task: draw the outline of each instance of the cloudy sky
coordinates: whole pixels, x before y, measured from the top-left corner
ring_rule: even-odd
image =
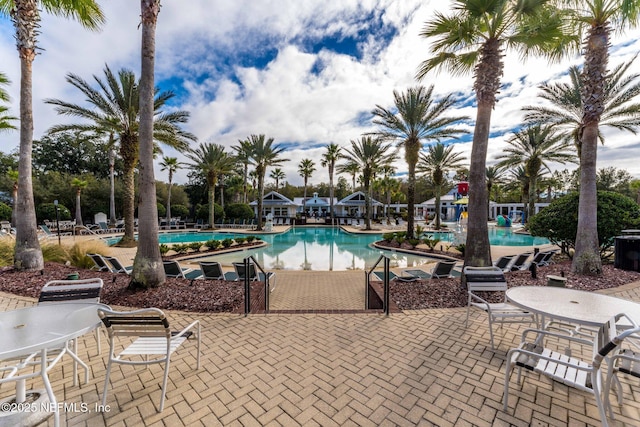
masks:
[[[169,107],[189,111],[192,117],[186,128],[197,136],[200,142],[213,142],[230,148],[252,134],[264,134],[287,148],[284,169],[288,183],[302,185],[296,166],[304,157],[315,160],[318,166],[310,182],[328,182],[328,172],[318,164],[326,143],[336,143],[345,147],[364,133],[373,130],[371,111],[377,106],[391,107],[393,90],[402,91],[419,83],[414,78],[419,63],[429,56],[429,42],[419,37],[419,32],[435,10],[447,12],[450,7],[448,1],[402,0],[241,0],[229,1],[193,0],[187,1],[163,0],[157,29],[156,84],[177,94]],[[108,20],[100,32],[89,32],[74,22],[51,16],[43,16],[39,46],[42,50],[34,62],[34,104],[35,138],[40,138],[52,125],[71,120],[59,116],[43,100],[51,97],[79,103],[84,102],[78,91],[65,81],[66,73],[75,73],[90,82],[94,74],[102,79],[105,63],[113,70],[129,68],[139,76],[140,60],[139,2],[128,0],[100,1]],[[522,122],[521,106],[536,104],[539,83],[565,79],[568,66],[582,63],[578,56],[554,65],[533,58],[524,62],[515,54],[508,52],[502,88],[493,118],[488,164],[502,150],[510,131]],[[606,145],[599,148],[599,167],[614,166],[625,169],[640,178],[639,137],[608,131]],[[420,84],[434,85],[437,97],[452,93],[461,100],[458,109],[451,114],[475,117],[471,77],[454,77],[442,72],[431,75]],[[12,114],[18,115],[19,85],[19,63],[10,20],[4,16],[0,21],[0,68],[11,78]],[[611,66],[629,59],[640,50],[640,31],[629,31],[613,40]],[[18,147],[18,132],[0,134],[0,151],[9,152]],[[468,155],[471,148],[471,137],[455,143],[458,150]],[[165,154],[187,161],[180,153],[165,148]],[[176,175],[176,182],[186,183],[186,169]],[[156,179],[167,180],[166,173],[156,168]],[[399,161],[396,169],[402,175],[407,168]],[[632,70],[640,74],[639,59]]]

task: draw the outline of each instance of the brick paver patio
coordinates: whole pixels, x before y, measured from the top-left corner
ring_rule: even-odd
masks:
[[[175,329],[197,318],[202,322],[204,348],[201,370],[195,371],[195,346],[186,345],[173,355],[164,412],[157,414],[162,376],[162,366],[140,367],[114,366],[107,401],[109,411],[95,412],[95,405],[100,402],[105,372],[107,344],[103,337],[103,355],[97,355],[95,336],[90,334],[80,340],[80,355],[91,367],[89,384],[74,387],[71,380],[72,364],[68,358],[56,365],[50,375],[57,399],[66,403],[87,404],[88,412],[65,412],[61,414],[62,425],[75,426],[315,426],[411,426],[415,425],[436,426],[595,426],[600,424],[597,409],[592,396],[532,375],[526,376],[521,387],[514,385],[508,414],[502,411],[505,352],[518,342],[518,327],[506,326],[496,336],[497,352],[490,351],[486,318],[476,312],[468,330],[464,328],[465,309],[442,309],[396,313],[386,317],[381,314],[277,314],[241,316],[167,312]],[[640,422],[640,387],[637,381],[624,379],[625,405],[621,408],[612,400],[615,416],[614,426],[637,426]],[[29,299],[0,293],[0,310],[7,310],[35,303]],[[614,295],[640,301],[640,282],[610,291]],[[4,385],[0,392],[2,397],[12,394],[12,385]],[[35,388],[42,388],[40,381],[34,381]]]

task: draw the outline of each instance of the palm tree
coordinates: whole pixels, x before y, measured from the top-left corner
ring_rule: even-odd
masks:
[[[400,182],[392,176],[396,175],[395,174],[395,169],[390,165],[386,165],[381,169],[382,176],[378,181],[377,179],[376,185],[380,192],[384,195],[385,205],[384,213],[387,220],[387,224],[390,224],[389,215],[390,206],[392,198],[392,193],[400,191]]]
[[[115,162],[116,158],[115,143],[115,139],[112,131],[109,135],[109,141],[107,145],[108,151],[109,172],[110,190],[109,218],[109,224],[112,226],[116,226],[115,195]]]
[[[436,103],[432,97],[434,86],[432,85],[428,88],[421,86],[407,89],[406,93],[393,92],[394,98],[394,109],[386,109],[378,105],[372,113],[376,118],[373,122],[383,128],[375,134],[384,139],[398,142],[404,149],[404,155],[408,168],[408,180],[407,191],[408,205],[407,238],[412,239],[414,235],[414,224],[416,177],[416,168],[423,142],[434,141],[440,141],[444,139],[454,138],[468,132],[462,129],[451,126],[456,123],[469,117],[464,116],[450,117],[443,116],[456,103],[452,95],[448,95]]]
[[[489,208],[489,199],[491,196],[491,192],[494,188],[494,198],[497,203],[498,201],[499,197],[499,186],[503,181],[504,168],[500,167],[493,165],[495,166],[487,166],[485,169],[487,192],[488,197],[487,202],[487,211]]]
[[[136,245],[134,236],[135,184],[135,169],[138,165],[139,155],[139,134],[141,123],[141,106],[139,102],[142,87],[137,83],[133,72],[125,69],[119,70],[117,78],[112,72],[109,67],[105,65],[106,82],[94,75],[94,79],[100,88],[95,89],[77,75],[71,74],[67,75],[67,81],[82,92],[93,107],[86,107],[55,99],[46,99],[46,103],[56,105],[56,111],[60,114],[86,119],[90,123],[58,125],[49,129],[50,134],[70,130],[92,133],[117,135],[119,142],[119,151],[124,163],[124,196],[123,205],[125,228],[120,245]],[[155,87],[153,109],[153,139],[180,151],[188,150],[189,142],[197,140],[195,136],[182,130],[179,125],[188,121],[189,113],[185,111],[162,112],[163,107],[175,95],[169,91],[160,91]],[[160,151],[156,146],[153,150]]]
[[[426,23],[421,36],[433,40],[432,46],[433,56],[422,63],[416,76],[421,79],[434,69],[445,68],[457,75],[470,73],[474,74],[474,89],[476,93],[477,109],[470,163],[469,218],[465,254],[465,266],[491,266],[490,246],[488,236],[488,213],[486,208],[488,197],[485,180],[487,152],[492,113],[500,86],[504,68],[503,58],[507,47],[516,50],[524,56],[540,53],[554,59],[560,57],[568,43],[575,41],[575,37],[566,36],[561,32],[565,23],[562,14],[556,12],[548,1],[532,0],[513,1],[509,0],[460,0],[454,2],[452,15],[447,16],[437,12],[434,18]]]
[[[173,175],[182,165],[177,158],[173,157],[169,157],[165,156],[160,164],[161,168],[161,171],[168,171],[168,181],[169,181],[167,197],[166,218],[168,224],[171,220],[171,193],[172,189]]]
[[[268,167],[279,165],[288,160],[279,157],[286,148],[279,145],[273,145],[273,138],[266,139],[265,134],[260,135],[251,135],[248,140],[250,147],[250,162],[255,168],[255,173],[257,180],[258,196],[257,205],[257,231],[262,231],[262,222],[264,190],[264,181],[266,173]]]
[[[251,151],[251,142],[248,140],[239,140],[239,145],[231,147],[236,151],[236,157],[238,162],[242,164],[243,172],[243,203],[247,204],[247,193],[248,171],[248,167],[250,163]]]
[[[533,125],[518,131],[507,141],[509,145],[496,158],[501,160],[496,167],[509,167],[522,165],[528,180],[527,220],[535,214],[535,202],[538,192],[537,183],[538,177],[544,169],[550,172],[549,163],[554,162],[563,164],[567,162],[576,162],[575,152],[570,151],[573,145],[571,141],[567,141],[561,134],[556,133],[552,126]]]
[[[356,178],[360,171],[360,164],[353,162],[349,161],[344,164],[338,165],[337,168],[337,172],[347,174],[351,176],[352,182],[352,192],[356,192]]]
[[[334,172],[336,163],[342,156],[341,151],[341,147],[335,143],[331,143],[326,146],[326,150],[321,159],[321,167],[328,167],[329,177],[329,187],[330,209],[330,217],[333,222],[334,216],[334,210],[333,206],[334,200]]]
[[[286,178],[286,176],[284,172],[281,168],[276,168],[272,170],[269,177],[275,180],[275,190],[278,191],[279,189],[279,182],[284,179]]]
[[[232,173],[235,166],[236,159],[232,156],[225,152],[224,146],[211,143],[201,143],[199,148],[186,153],[186,155],[193,163],[187,165],[192,169],[202,174],[206,180],[208,189],[209,223],[213,229],[215,220],[215,207],[214,202],[216,185],[221,175]]]
[[[44,268],[44,262],[38,238],[32,180],[32,155],[34,120],[33,122],[32,64],[36,56],[37,41],[40,25],[40,11],[43,10],[52,14],[75,19],[87,29],[97,29],[104,20],[102,12],[96,0],[0,0],[0,13],[11,17],[15,30],[15,35],[21,66],[20,101],[20,131],[18,196],[14,208],[17,212],[16,219],[16,242],[14,260],[15,267],[19,269],[40,270]]]
[[[441,198],[443,189],[443,185],[447,182],[447,175],[449,171],[461,167],[461,163],[467,159],[462,154],[453,152],[454,145],[446,146],[440,142],[434,145],[430,145],[427,152],[420,153],[420,162],[418,166],[420,172],[427,173],[435,188],[435,228],[439,229],[441,225],[440,213],[441,211]]]
[[[298,171],[300,176],[303,177],[304,183],[303,208],[303,212],[306,216],[306,208],[307,188],[308,180],[312,175],[315,170],[315,163],[310,159],[302,159],[298,166]]]
[[[390,165],[395,159],[395,153],[389,153],[392,145],[384,145],[382,139],[369,136],[364,136],[357,140],[351,140],[351,147],[345,149],[345,158],[350,162],[358,164],[362,173],[362,178],[365,195],[365,230],[371,230],[371,184],[377,172],[381,170],[384,166]]]
[[[9,169],[6,174],[13,183],[12,188],[12,197],[14,204],[17,199],[18,188],[19,176],[18,171],[13,169]],[[17,213],[15,207],[12,211],[12,217],[11,222],[14,227],[16,223],[16,215]]]
[[[81,209],[81,194],[82,190],[86,188],[88,184],[88,182],[79,178],[72,178],[71,186],[76,190],[76,201],[75,216],[75,220],[77,225],[83,225]]]
[[[12,130],[17,128],[10,122],[17,120],[17,118],[12,116],[8,115],[9,108],[3,105],[0,105],[0,132],[8,130]],[[11,82],[4,73],[0,73],[0,101],[9,102],[10,98],[3,86],[7,85]]]

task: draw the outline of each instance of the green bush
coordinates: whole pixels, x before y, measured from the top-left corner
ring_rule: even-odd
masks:
[[[247,204],[238,203],[236,204],[227,204],[224,209],[225,215],[226,218],[237,219],[253,219],[255,216],[253,209]]]
[[[2,238],[0,241],[0,267],[9,266],[13,264],[14,254],[14,250],[15,242],[8,238]]]
[[[246,237],[246,239],[247,243],[252,243],[256,238],[256,236],[250,235]]]
[[[187,253],[190,248],[190,245],[185,243],[186,244],[173,244],[172,248],[176,253],[181,254]]]
[[[229,248],[234,242],[234,240],[230,238],[227,238],[221,241],[222,245],[225,248]]]
[[[11,220],[12,211],[11,207],[6,204],[2,202],[0,202],[0,220],[9,221]]]
[[[166,255],[169,251],[171,248],[166,244],[161,244],[159,245],[160,249],[160,252],[162,256]]]
[[[389,233],[384,233],[382,236],[384,240],[388,242],[392,241],[395,236],[395,233],[391,232]]]
[[[190,249],[196,252],[200,252],[199,251],[202,245],[201,242],[191,242],[193,243],[189,243],[188,246]]]
[[[189,209],[185,205],[177,204],[171,206],[171,213],[173,217],[179,217],[182,219],[188,218],[189,214]],[[165,215],[166,217],[166,212]]]
[[[433,251],[438,243],[442,240],[438,238],[431,238],[433,237],[432,235],[428,235],[425,239],[423,239],[424,244],[429,247],[430,250]]]
[[[410,244],[415,247],[416,246],[420,243],[420,240],[418,239],[408,239],[409,244]]]
[[[235,240],[236,243],[240,245],[245,243],[247,239],[245,238],[247,237],[236,237]]]
[[[204,245],[210,249],[213,250],[215,250],[221,246],[223,244],[218,240],[212,239],[207,241],[206,241]]]
[[[166,217],[166,207],[162,204],[158,202],[157,205],[157,209],[158,217],[161,218]]]
[[[531,218],[528,224],[529,231],[535,236],[545,237],[555,244],[561,247],[564,253],[571,256],[570,249],[575,249],[575,242],[577,231],[579,193],[572,193],[554,201],[547,207]],[[620,235],[622,229],[637,228],[640,224],[640,207],[631,199],[618,193],[602,191],[597,192],[597,215],[598,221],[597,228],[601,257],[605,256],[609,252],[615,241],[615,237]]]
[[[56,211],[54,203],[44,203],[39,205],[36,209],[36,214],[38,222],[43,222],[44,220],[55,221],[56,219]],[[71,213],[69,209],[60,203],[58,206],[59,210],[59,220],[71,220]]]
[[[205,221],[205,222],[209,220],[209,212],[208,203],[203,205],[197,205],[196,210],[196,219],[201,219]],[[217,221],[224,218],[224,210],[219,204],[214,204],[214,212],[215,220]]]

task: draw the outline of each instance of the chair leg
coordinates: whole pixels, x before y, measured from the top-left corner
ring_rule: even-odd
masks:
[[[493,324],[492,319],[490,313],[489,315],[489,328],[491,347],[492,351],[495,351],[494,341],[493,328]]]
[[[505,373],[504,387],[503,398],[503,409],[506,414],[508,411],[508,399],[509,385],[510,377],[512,369],[511,358],[512,353],[510,350],[507,355]]]
[[[112,353],[111,351],[109,361],[107,367],[105,381],[103,389],[102,406],[105,407],[106,405],[107,394],[111,368],[112,368],[112,361],[111,357]]]
[[[168,356],[165,363],[165,369],[162,387],[160,404],[159,411],[159,413],[163,411],[166,392],[166,387],[168,379],[169,368],[170,366],[170,356]]]

